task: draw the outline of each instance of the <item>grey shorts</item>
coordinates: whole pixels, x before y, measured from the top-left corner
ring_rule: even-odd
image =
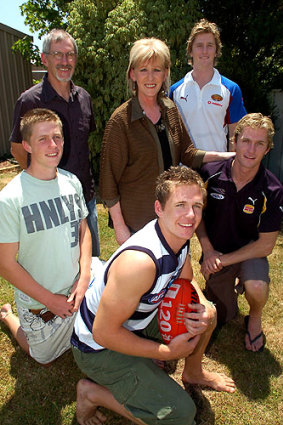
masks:
[[[235,317],[238,311],[238,305],[237,301],[238,295],[244,293],[244,285],[246,281],[253,280],[260,280],[269,283],[269,265],[266,257],[247,260],[243,262],[225,267],[220,271],[210,276],[210,278],[206,281],[205,294],[206,298],[216,304],[217,312],[217,320],[219,325],[222,325]]]
[[[30,356],[38,362],[42,364],[47,364],[59,357],[66,351],[71,348],[70,340],[74,324],[76,313],[71,316],[64,319],[57,316],[45,323],[39,316],[32,313],[26,308],[21,307],[17,303],[17,310],[21,326],[26,336],[28,343]]]
[[[119,403],[123,405],[135,417],[150,425],[190,425],[194,424],[194,418],[196,411],[194,403],[186,391],[182,388],[150,359],[125,355],[117,352],[106,349],[99,352],[91,353],[84,353],[74,347],[72,347],[75,360],[82,371],[93,381],[109,389]],[[156,321],[152,321],[146,330],[147,337],[152,335],[152,339],[159,339],[160,337],[156,331]]]

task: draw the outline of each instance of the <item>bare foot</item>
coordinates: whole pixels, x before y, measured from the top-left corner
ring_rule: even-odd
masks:
[[[98,406],[94,402],[95,398],[95,394],[97,385],[94,383],[86,379],[81,379],[77,385],[77,403],[76,412],[78,423],[81,425],[101,425],[106,421],[106,417],[98,410],[97,411]]]
[[[165,365],[165,361],[160,360],[156,359],[152,359],[152,362],[157,365],[160,369],[164,369]]]
[[[3,305],[0,311],[0,320],[4,322],[5,322],[6,317],[11,314],[13,314],[11,306],[12,305],[8,303]]]
[[[218,391],[225,391],[231,393],[235,392],[236,389],[234,381],[223,373],[209,372],[203,369],[200,374],[194,374],[196,375],[191,374],[190,376],[186,376],[185,377],[183,373],[182,380],[185,387],[186,384],[206,386]]]
[[[163,360],[152,359],[153,363],[155,364],[161,369],[165,371],[165,373],[169,374],[173,374],[176,370],[178,360],[162,361]]]
[[[258,317],[246,316],[244,320],[245,322],[246,333],[245,336],[245,346],[248,351],[259,352],[263,351],[265,343],[265,337],[262,330],[261,321],[261,317]]]

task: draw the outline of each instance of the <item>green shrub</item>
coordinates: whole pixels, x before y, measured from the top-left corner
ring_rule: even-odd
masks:
[[[112,112],[117,107],[128,98],[126,83],[126,73],[131,45],[136,40],[143,37],[157,37],[167,42],[171,50],[173,67],[173,75],[172,80],[178,79],[182,72],[186,72],[186,41],[193,23],[199,16],[196,11],[196,1],[185,2],[178,0],[172,2],[168,0],[131,0],[115,1],[107,0],[103,1],[75,0],[70,4],[70,11],[67,30],[72,34],[78,43],[79,51],[79,57],[75,77],[78,84],[82,86],[91,94],[96,118],[97,130],[90,138],[90,147],[96,178],[98,173],[100,148],[105,126]]]

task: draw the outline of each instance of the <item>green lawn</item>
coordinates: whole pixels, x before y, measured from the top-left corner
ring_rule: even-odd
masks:
[[[204,359],[205,366],[211,370],[224,371],[236,381],[237,387],[236,393],[230,394],[195,388],[192,395],[198,407],[197,425],[279,425],[283,423],[282,382],[282,297],[282,276],[283,234],[280,234],[275,248],[270,258],[271,290],[269,300],[264,312],[264,329],[267,339],[266,349],[262,354],[245,351],[243,343],[244,338],[243,317],[247,312],[247,305],[243,297],[240,298],[240,316],[223,328]],[[75,417],[75,385],[82,375],[76,366],[70,352],[65,354],[48,369],[43,368],[27,357],[10,337],[6,327],[0,323],[0,425],[64,425],[77,424]],[[102,252],[101,258],[107,259],[117,246],[112,230],[107,228],[107,215],[102,206],[98,205],[100,232]],[[13,289],[8,283],[0,279],[0,303],[13,302]],[[199,282],[204,284],[199,272],[198,261],[200,250],[195,236],[192,241],[192,257],[195,274]],[[114,425],[129,425],[128,421],[107,412],[108,419],[107,424]],[[182,367],[181,360],[173,377],[180,383]],[[12,176],[0,176],[0,189]]]

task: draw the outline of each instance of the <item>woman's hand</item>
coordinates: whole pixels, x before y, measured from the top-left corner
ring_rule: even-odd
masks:
[[[121,224],[117,226],[114,226],[116,240],[119,245],[122,245],[131,235],[131,233],[128,227],[127,227],[125,223],[124,225]]]
[[[124,218],[121,209],[120,202],[118,202],[113,206],[109,209],[109,210],[113,224],[116,240],[119,245],[122,245],[131,235],[130,229],[129,229],[124,220]]]

